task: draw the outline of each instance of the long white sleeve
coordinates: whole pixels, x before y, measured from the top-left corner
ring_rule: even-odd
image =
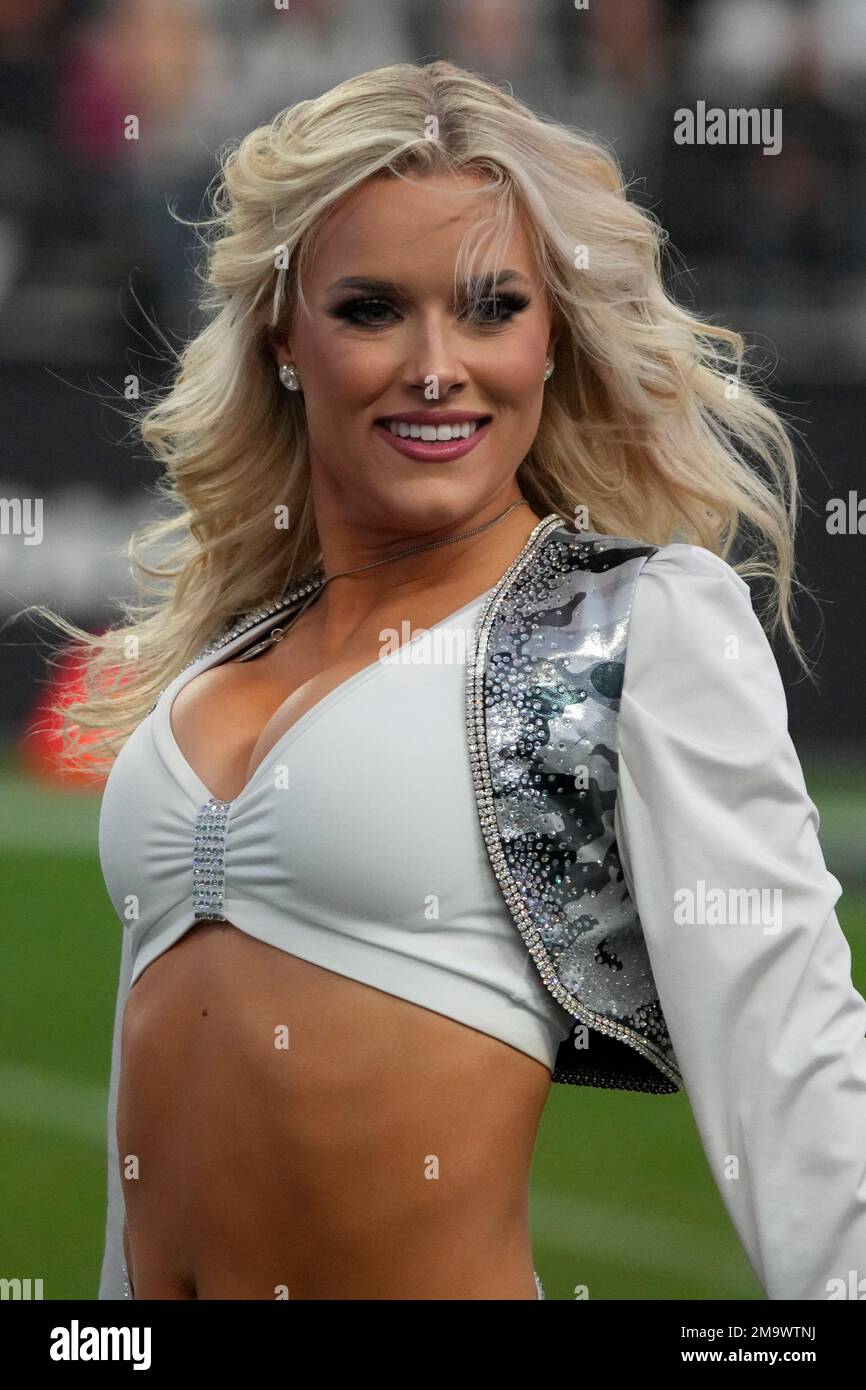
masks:
[[[124,1259],[122,1233],[125,1210],[119,1169],[116,1133],[116,1117],[120,1062],[120,1050],[123,1012],[130,986],[132,958],[130,933],[124,929],[123,934],[114,1020],[107,1117],[107,1161],[106,1184],[107,1203],[104,1248],[98,1295],[99,1300],[124,1298]]]
[[[615,826],[624,874],[641,918],[657,988],[707,1160],[756,1277],[769,1299],[851,1297],[829,1281],[866,1280],[866,1003],[851,981],[851,952],[834,911],[842,886],[826,868],[817,836],[819,822],[788,732],[785,693],[773,652],[752,607],[749,588],[726,562],[701,547],[673,543],[646,561],[635,587],[619,725],[619,782]],[[762,889],[765,912],[743,911],[738,890]],[[724,889],[718,920],[702,902],[701,880],[706,890]],[[690,889],[696,909],[684,918]]]

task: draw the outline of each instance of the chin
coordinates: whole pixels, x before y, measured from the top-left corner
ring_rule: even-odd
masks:
[[[374,487],[375,501],[363,509],[374,525],[397,529],[405,533],[414,532],[424,533],[462,526],[469,529],[478,513],[485,506],[495,490],[495,484],[488,489],[479,488],[477,480],[447,480],[442,477],[418,476],[399,480],[399,484],[392,483],[383,490],[381,485]]]

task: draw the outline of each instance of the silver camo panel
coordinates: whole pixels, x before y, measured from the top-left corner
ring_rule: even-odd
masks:
[[[579,531],[553,513],[533,550],[488,601],[478,622],[478,669],[483,671],[483,736],[475,746],[483,773],[488,773],[492,817],[485,834],[500,884],[547,989],[576,1019],[559,1050],[552,1081],[671,1093],[684,1085],[658,997],[641,924],[623,876],[613,827],[617,786],[617,731],[630,612],[636,580],[644,563],[659,547],[633,540]]]

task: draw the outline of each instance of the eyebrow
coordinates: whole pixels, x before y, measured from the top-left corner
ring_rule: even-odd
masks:
[[[395,282],[366,276],[347,276],[336,281],[328,287],[327,293],[348,289],[356,289],[374,293],[386,293],[405,298],[408,296],[405,290]],[[508,283],[518,282],[529,288],[530,283],[526,277],[515,269],[505,269],[498,273],[490,272],[474,277],[472,282],[480,288],[498,286]]]

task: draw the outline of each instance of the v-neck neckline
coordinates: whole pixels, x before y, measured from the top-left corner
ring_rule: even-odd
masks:
[[[278,625],[282,610],[278,610],[243,632],[215,652],[206,653],[200,661],[181,672],[166,689],[152,714],[154,732],[161,749],[185,787],[198,804],[211,800],[233,808],[244,800],[281,752],[303,735],[311,724],[357,686],[373,676],[379,668],[387,669],[390,663],[378,657],[336,685],[286,729],[259,762],[237,795],[230,799],[217,797],[206,785],[182,752],[171,725],[171,709],[180,691],[196,676],[225,663],[247,644],[253,647],[262,628]],[[469,609],[484,602],[498,585],[499,580],[482,593],[430,626],[421,629],[395,650],[395,655],[405,649],[420,635],[434,632],[457,619]],[[279,711],[281,704],[269,718],[258,737]]]

